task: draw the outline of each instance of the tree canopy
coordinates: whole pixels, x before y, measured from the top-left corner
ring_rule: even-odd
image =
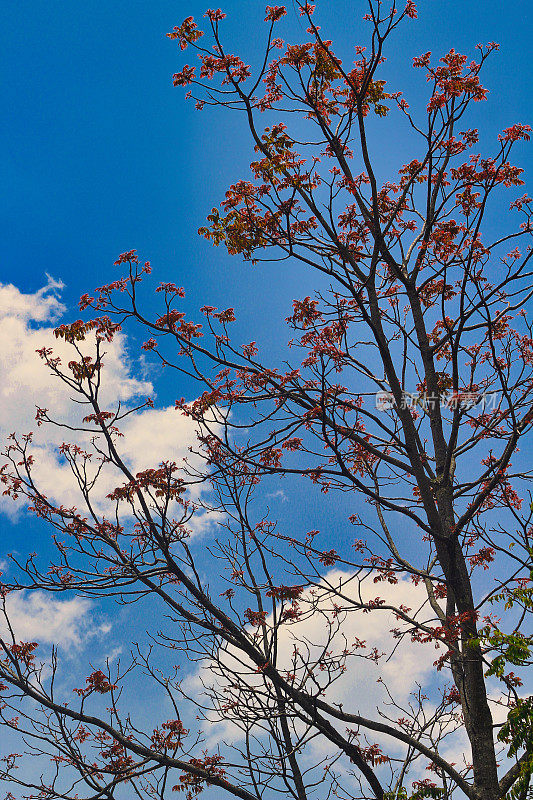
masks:
[[[288,330],[288,348],[278,358],[263,354],[256,341],[238,343],[230,331],[236,312],[205,305],[192,320],[183,309],[184,288],[170,281],[156,285],[158,315],[148,309],[152,267],[133,250],[118,256],[112,281],[80,299],[83,318],[56,328],[57,348],[43,347],[38,354],[82,410],[78,424],[65,423],[51,408],[38,408],[36,424],[65,428],[60,453],[75,477],[82,502],[74,508],[53,503],[36,480],[32,435],[12,435],[0,476],[6,493],[26,505],[52,532],[57,557],[47,566],[37,553],[17,562],[19,577],[2,585],[6,621],[1,640],[1,722],[42,765],[42,778],[28,778],[19,749],[5,759],[0,774],[26,798],[166,798],[183,791],[190,800],[205,789],[242,798],[408,798],[465,796],[473,800],[528,797],[533,769],[533,701],[523,686],[530,661],[533,566],[531,472],[523,451],[533,423],[533,332],[526,313],[533,293],[531,266],[532,199],[523,193],[522,170],[510,161],[512,149],[530,138],[530,126],[516,123],[502,132],[488,155],[477,153],[476,104],[487,99],[481,72],[498,45],[478,45],[475,59],[454,51],[414,56],[413,64],[427,88],[427,105],[413,109],[404,94],[381,77],[397,26],[415,24],[416,6],[369,0],[355,62],[345,63],[318,24],[320,5],[300,4],[297,11],[307,27],[305,40],[289,44],[276,35],[287,8],[267,6],[264,43],[251,66],[226,48],[222,10],[208,10],[204,32],[191,16],[167,35],[194,58],[172,76],[205,115],[214,106],[238,113],[255,151],[248,175],[232,184],[198,233],[231,254],[259,266],[257,314],[270,260],[302,265],[316,276],[316,294],[295,299],[288,318],[271,324]],[[9,622],[9,598],[19,591],[55,592],[135,604],[150,634],[143,644],[123,636],[131,655],[116,664],[92,665],[84,685],[65,693],[58,652],[42,655],[35,642],[20,641]],[[152,401],[105,406],[106,350],[122,330],[142,331],[144,356],[176,374],[176,417],[186,416],[198,432],[188,460],[151,463],[134,473],[125,454],[124,422],[154,405]],[[299,530],[270,514],[267,497],[273,486],[300,500],[302,484],[309,503],[338,502],[347,513],[344,526],[329,537],[321,530]],[[409,130],[416,156],[382,181],[380,155],[372,146],[372,126],[391,122]],[[213,536],[197,537],[194,521],[202,512],[214,522]],[[180,375],[199,385],[194,399],[181,397]],[[138,715],[131,693],[159,699]],[[379,706],[368,708],[369,681],[379,686]],[[490,215],[495,207],[507,227],[494,233]],[[394,665],[401,664],[409,692],[401,693]],[[415,666],[430,664],[419,683]]]

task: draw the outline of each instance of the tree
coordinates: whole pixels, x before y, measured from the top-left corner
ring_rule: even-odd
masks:
[[[503,131],[491,156],[467,155],[478,142],[478,131],[466,127],[472,104],[486,99],[479,74],[497,45],[479,46],[476,61],[451,50],[437,61],[427,52],[412,61],[428,83],[428,108],[412,111],[400,91],[387,91],[380,74],[387,43],[397,27],[417,17],[412,0],[402,9],[369,0],[367,48],[357,45],[355,64],[345,67],[315,21],[313,4],[299,6],[309,36],[304,43],[287,45],[274,35],[285,7],[266,7],[266,48],[255,71],[226,49],[221,34],[222,11],[208,11],[209,43],[190,16],[168,36],[199,56],[199,67],[185,66],[174,75],[175,86],[187,86],[199,109],[212,104],[241,112],[256,152],[249,178],[234,183],[199,233],[252,263],[273,258],[298,261],[317,273],[317,294],[293,301],[289,358],[275,365],[264,362],[254,341],[238,347],[230,338],[233,309],[202,308],[203,324],[188,320],[179,308],[184,289],[168,282],[157,287],[163,309],[156,320],[144,311],[140,284],[151,271],[131,250],[116,261],[126,272],[79,304],[101,316],[59,327],[55,335],[73,349],[67,366],[47,347],[39,355],[88,412],[61,451],[78,481],[85,507],[55,506],[34,481],[31,436],[12,438],[2,476],[7,494],[28,500],[31,510],[53,529],[58,559],[46,570],[35,555],[20,564],[21,578],[3,587],[7,621],[10,594],[20,589],[62,592],[152,606],[165,621],[147,649],[134,644],[129,665],[95,667],[73,699],[56,690],[57,652],[44,670],[34,643],[3,636],[2,724],[21,735],[31,753],[51,756],[52,765],[39,781],[27,779],[17,753],[4,760],[3,777],[36,797],[167,797],[176,789],[191,799],[208,785],[247,800],[284,794],[294,797],[448,797],[455,793],[476,800],[528,795],[533,765],[533,702],[519,687],[530,663],[533,560],[529,471],[519,450],[533,422],[533,334],[525,312],[531,294],[531,199],[524,195],[510,202],[519,224],[494,238],[484,221],[504,188],[522,185],[521,170],[508,161],[516,141],[529,139],[530,126],[517,124]],[[175,406],[197,424],[201,468],[164,462],[133,475],[121,453],[121,421],[144,408],[104,408],[101,403],[106,343],[127,323],[148,332],[143,351],[201,384],[198,399]],[[366,613],[383,626],[391,612],[398,621],[391,635],[394,647],[410,645],[418,659],[436,647],[433,676],[403,707],[385,686],[387,701],[374,716],[362,715],[356,690],[351,707],[335,699],[335,686],[347,674],[357,687],[358,664],[385,658],[351,632]],[[279,477],[289,491],[302,480],[319,497],[331,492],[356,509],[333,550],[319,532],[287,531],[264,511],[264,486]],[[381,184],[367,133],[371,119],[391,116],[410,128],[420,155]],[[139,728],[125,688],[130,680],[155,682],[173,717]],[[200,504],[217,515],[219,532],[211,548],[197,548],[189,530]],[[199,728],[216,720],[230,722],[235,736],[207,750]],[[203,692],[192,693],[179,675],[178,659],[200,661]],[[446,741],[465,729],[469,750],[463,765],[446,757]],[[119,471],[103,512],[93,500],[95,478]],[[395,601],[394,587],[412,585],[421,601],[415,609]],[[228,588],[219,596],[213,594],[205,574],[223,576]],[[62,425],[48,409],[38,409],[37,424]],[[194,503],[189,490],[200,482],[210,490]],[[495,723],[490,704],[504,715]],[[326,633],[314,639],[312,624]]]

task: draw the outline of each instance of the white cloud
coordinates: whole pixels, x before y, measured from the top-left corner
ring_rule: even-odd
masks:
[[[195,428],[190,419],[172,407],[158,409],[148,409],[129,417],[120,426],[124,436],[120,443],[121,453],[131,466],[132,471],[138,471],[149,466],[154,466],[163,461],[174,461],[178,464],[187,458],[194,461],[194,457],[190,454],[189,449],[195,440],[194,432]]]
[[[377,609],[368,614],[358,609],[347,614],[333,640],[328,647],[333,653],[341,651],[357,639],[365,642],[367,648],[361,653],[368,653],[374,648],[386,655],[377,662],[363,658],[348,659],[348,671],[327,689],[324,699],[331,704],[342,705],[346,712],[377,718],[376,709],[382,707],[387,698],[385,687],[399,704],[408,704],[410,693],[419,685],[428,685],[434,674],[434,662],[439,654],[432,645],[413,644],[408,636],[399,642],[393,637],[391,630],[402,626],[392,611]],[[416,586],[406,578],[393,585],[386,582],[374,584],[371,578],[361,582],[342,570],[332,570],[325,577],[322,584],[336,587],[346,595],[368,602],[378,596],[393,607],[406,606],[414,611],[423,608],[416,618],[423,622],[435,616],[429,607],[423,585]],[[294,624],[282,626],[278,634],[277,663],[280,670],[290,670],[294,645],[306,654],[308,663],[318,660],[330,633],[331,612],[335,602],[342,604],[336,597],[325,594],[313,614]],[[213,746],[219,741],[236,741],[243,735],[231,720],[225,718],[206,730],[208,744]],[[203,691],[203,684],[223,690],[223,682],[211,673],[208,664],[204,666],[185,683],[188,694],[195,696]],[[241,664],[240,670],[247,672],[247,682],[253,687],[261,681],[252,664],[248,669]],[[310,590],[303,593],[300,599],[302,609],[312,600]],[[230,650],[223,657],[229,665],[232,655]],[[317,741],[313,746],[313,753],[317,757],[316,747],[322,747]]]
[[[288,502],[288,497],[286,493],[283,489],[279,489],[269,494],[267,494],[266,499],[269,500],[278,500],[283,503]]]
[[[66,310],[55,294],[62,285],[50,279],[47,286],[33,294],[22,294],[15,286],[0,284],[0,427],[2,434],[6,431],[35,429],[35,406],[50,407],[57,414],[68,413],[71,421],[74,417],[69,391],[62,387],[58,379],[51,374],[35,351],[44,346],[53,348],[55,354],[67,362],[73,359],[73,349],[64,342],[55,338],[53,328],[39,323],[55,323]],[[114,400],[128,401],[136,396],[153,390],[151,384],[133,377],[128,363],[124,336],[119,334],[112,343],[106,346],[105,366],[107,371],[107,379],[101,402],[110,402]],[[86,342],[90,353],[90,342]]]
[[[108,623],[96,623],[90,612],[93,604],[87,599],[77,597],[70,599],[62,600],[41,591],[18,591],[9,593],[6,599],[6,611],[16,641],[30,642],[35,641],[40,644],[53,644],[65,649],[79,648],[96,635],[103,635],[111,629]],[[5,638],[7,633],[5,620],[0,619],[0,634]]]
[[[422,702],[424,716],[429,720],[436,709],[434,701],[436,684],[435,661],[443,651],[435,649],[434,644],[413,644],[408,635],[398,644],[390,630],[401,626],[392,611],[376,609],[370,613],[352,611],[347,614],[329,648],[333,654],[342,649],[343,636],[348,644],[356,638],[365,641],[367,652],[373,647],[386,654],[378,663],[363,659],[349,660],[347,672],[326,690],[323,699],[332,705],[342,705],[343,711],[382,721],[382,712],[389,712],[394,719],[404,714],[390,705],[391,697],[400,706],[417,710],[417,702],[413,695],[419,687],[426,698]],[[321,582],[342,589],[344,594],[367,602],[378,595],[389,605],[396,607],[403,605],[419,612],[416,618],[421,622],[434,622],[434,615],[428,604],[423,583],[416,586],[407,578],[399,580],[397,584],[373,583],[372,576],[361,583],[347,572],[332,569]],[[327,617],[319,612],[331,610],[334,599],[325,597],[312,616],[297,623],[279,629],[277,666],[282,670],[290,668],[293,645],[299,645],[309,664],[316,659],[328,638],[329,625]],[[438,747],[440,755],[460,771],[471,762],[470,744],[464,725],[450,717],[446,728],[447,734]],[[226,711],[223,719],[211,714],[212,725],[208,724],[204,730],[208,747],[240,743],[243,733]],[[224,695],[225,680],[211,672],[209,664],[205,664],[183,684],[189,696],[200,696],[207,686]],[[225,654],[219,654],[219,661],[231,669],[232,664],[250,687],[259,686],[262,679],[241,654],[236,662],[231,647]],[[322,763],[323,759],[334,758],[338,751],[321,736],[312,740],[304,756],[308,767]],[[507,700],[496,685],[490,685],[489,701],[494,723],[502,725],[508,714]],[[386,754],[400,756],[405,747],[390,737],[368,731],[369,741],[377,742]],[[429,760],[422,758],[410,768],[408,781],[432,776],[426,769]],[[510,765],[503,748],[499,746],[502,775]],[[305,591],[301,598],[303,608],[311,595]],[[443,671],[442,682],[452,683],[450,677]],[[340,762],[335,769],[344,770]]]
[[[414,644],[408,635],[399,643],[390,630],[402,626],[391,610],[377,609],[369,613],[350,611],[342,621],[337,636],[327,647],[333,654],[342,651],[345,639],[347,646],[356,639],[366,641],[366,653],[374,647],[385,654],[377,663],[362,658],[348,659],[346,672],[321,697],[332,705],[342,705],[343,711],[384,722],[383,714],[389,714],[392,721],[406,714],[391,704],[391,699],[401,707],[417,712],[417,700],[415,696],[418,688],[425,694],[422,713],[428,720],[435,711],[434,701],[436,684],[434,661],[443,653],[430,644]],[[407,578],[400,579],[397,584],[374,583],[372,574],[362,582],[347,572],[332,570],[324,576],[322,583],[342,589],[344,595],[367,602],[378,596],[388,604],[397,608],[401,605],[411,608],[420,622],[434,622],[434,614],[428,604],[423,583],[416,586]],[[317,611],[307,619],[279,629],[277,666],[282,670],[290,668],[293,645],[298,645],[308,664],[318,657],[328,639],[329,625],[327,617],[320,612],[331,610],[335,598],[325,596],[318,604]],[[322,770],[326,762],[335,762],[335,769],[350,786],[352,779],[349,764],[337,760],[338,749],[323,737],[319,736],[312,739],[302,753],[302,765],[311,775],[314,768]],[[207,748],[214,748],[226,745],[240,747],[244,734],[230,715],[230,710],[221,715],[209,714],[203,729]],[[439,746],[439,753],[450,762],[455,762],[460,770],[471,760],[469,744],[464,725],[449,718],[446,737]],[[225,680],[211,672],[206,663],[183,684],[187,695],[198,698],[208,686],[224,697]],[[399,758],[405,756],[405,745],[384,734],[366,731],[368,743],[377,743],[385,754]],[[236,670],[250,687],[260,686],[262,680],[245,658],[239,658]],[[435,777],[425,770],[429,761],[423,756],[410,767],[406,785],[417,779]],[[225,654],[219,654],[219,660],[231,667],[231,649]],[[324,716],[343,730],[351,726]],[[310,595],[306,590],[301,598],[303,608]],[[258,727],[255,732],[259,740],[264,735]],[[449,676],[442,673],[442,682],[450,682]],[[296,722],[296,730],[303,734],[303,727]],[[251,696],[246,702],[246,706],[255,704]],[[360,728],[360,734],[365,737],[365,728]],[[319,670],[314,676],[320,678]]]
[[[4,447],[11,432],[23,434],[31,430],[34,434],[32,450],[35,457],[34,477],[36,483],[50,499],[68,506],[79,506],[81,502],[80,492],[69,466],[59,455],[58,447],[64,440],[84,444],[83,435],[47,424],[37,428],[35,420],[36,407],[48,408],[53,419],[72,426],[79,425],[80,418],[91,411],[72,402],[72,393],[58,378],[53,376],[35,351],[41,347],[51,347],[64,364],[74,358],[71,346],[54,336],[53,326],[66,311],[60,300],[61,282],[49,278],[46,286],[32,294],[25,294],[13,285],[0,285],[0,450]],[[127,464],[134,473],[157,465],[165,459],[179,463],[189,455],[189,446],[195,442],[195,428],[191,420],[172,408],[146,410],[127,417],[120,426],[125,438],[120,439],[119,448]],[[100,398],[101,408],[113,410],[119,402],[125,407],[148,395],[153,396],[153,384],[136,376],[136,364],[128,353],[126,336],[119,332],[112,342],[105,344],[104,372]],[[108,468],[95,488],[94,499],[97,509],[102,511],[108,507],[106,496],[113,487],[125,481],[124,477],[117,474],[111,475]],[[0,510],[9,514],[17,513],[12,500],[0,497]],[[90,355],[95,345],[88,340],[83,345],[84,352]],[[197,529],[204,528],[208,517],[199,515]],[[192,499],[198,499],[201,489],[196,488]]]
[[[64,284],[47,275],[47,284],[36,292],[32,294],[25,294],[12,284],[0,284],[0,319],[7,317],[13,317],[27,321],[43,322],[56,320],[66,311],[65,307],[59,300],[58,293],[64,288]]]

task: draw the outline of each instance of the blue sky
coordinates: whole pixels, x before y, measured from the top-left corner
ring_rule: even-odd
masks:
[[[116,2],[31,3],[31,8],[7,1],[0,33],[5,119],[0,135],[5,190],[0,201],[3,239],[0,267],[0,282],[16,284],[22,292],[36,292],[46,281],[45,273],[66,284],[61,299],[73,315],[79,295],[112,278],[115,255],[133,247],[152,262],[157,280],[173,280],[187,288],[190,313],[205,303],[236,307],[239,320],[235,335],[242,341],[257,339],[267,351],[286,341],[286,330],[274,322],[287,316],[293,298],[312,292],[315,279],[298,266],[274,265],[252,267],[201,240],[195,232],[212,206],[219,202],[228,183],[246,174],[252,148],[237,115],[216,111],[197,112],[171,84],[171,74],[184,63],[177,47],[163,35],[188,14],[201,18],[205,6],[199,2]],[[484,3],[482,12],[476,4],[428,0],[419,4],[419,21],[403,27],[391,41],[386,69],[393,88],[403,87],[413,106],[424,101],[425,87],[421,74],[411,68],[411,56],[430,49],[443,52],[452,46],[471,53],[476,42],[497,40],[502,49],[488,61],[484,81],[490,90],[489,102],[478,105],[472,124],[479,127],[486,146],[510,123],[533,121],[528,5],[524,0]],[[321,21],[345,58],[364,33],[358,2],[323,2]],[[223,6],[229,15],[224,25],[235,49],[253,59],[264,4],[232,1]],[[402,161],[416,156],[410,136],[389,126],[374,125],[371,144],[384,178],[395,173]],[[194,390],[159,376],[158,393],[161,404]],[[532,149],[522,147],[516,156],[525,168],[532,165]],[[287,23],[293,37],[302,35],[302,23],[294,15]]]
[[[153,262],[158,274],[183,281],[198,304],[223,298],[242,308],[246,319],[256,325],[255,304],[258,273],[199,240],[195,232],[232,178],[244,176],[251,150],[235,115],[206,112],[198,115],[169,78],[182,62],[177,46],[163,35],[188,14],[202,16],[204,4],[195,0],[147,3],[141,1],[20,3],[9,0],[3,4],[0,44],[4,122],[0,136],[4,184],[0,209],[3,234],[0,281],[15,281],[26,290],[41,287],[45,271],[67,283],[66,303],[109,276],[115,254],[134,247]],[[527,0],[491,0],[482,4],[433,0],[421,1],[419,22],[405,27],[392,41],[391,72],[402,87],[409,80],[413,99],[425,90],[421,76],[410,68],[411,56],[429,49],[470,49],[479,41],[497,40],[502,49],[488,64],[484,79],[491,91],[489,102],[478,107],[480,128],[491,136],[515,121],[532,122],[530,24]],[[224,5],[228,37],[251,55],[263,3],[232,0]],[[344,49],[357,41],[361,3],[331,0],[321,3],[325,28]],[[260,277],[273,290],[264,297],[266,319],[282,299],[284,310],[300,284],[284,271],[283,289],[276,268],[267,268]],[[398,163],[398,141],[379,141],[379,157],[385,169]],[[525,162],[532,156],[523,148],[519,157]]]
[[[316,279],[297,265],[250,266],[203,241],[195,233],[212,206],[218,203],[230,181],[246,175],[252,149],[237,114],[206,110],[199,114],[171,82],[171,74],[184,63],[177,47],[163,35],[190,13],[200,19],[205,9],[200,1],[151,3],[118,1],[110,2],[31,3],[31,7],[5,2],[0,34],[5,120],[0,135],[5,190],[0,201],[3,241],[0,265],[0,283],[13,282],[23,292],[36,292],[46,281],[46,273],[65,284],[61,299],[74,316],[79,295],[114,277],[113,261],[118,253],[134,247],[153,263],[156,280],[172,280],[187,287],[187,310],[192,314],[204,303],[236,307],[238,318],[235,334],[240,341],[258,340],[264,350],[273,352],[286,341],[287,332],[275,322],[287,316],[293,298],[312,292]],[[476,117],[469,123],[481,128],[483,145],[490,145],[504,126],[533,121],[528,3],[524,0],[478,4],[427,0],[419,4],[419,21],[402,27],[390,42],[386,72],[393,88],[402,87],[413,106],[424,103],[426,86],[420,73],[411,68],[412,56],[430,49],[443,52],[452,47],[472,53],[477,42],[498,41],[502,49],[488,61],[484,81],[490,90],[488,103],[476,105]],[[351,55],[351,46],[365,37],[360,19],[364,4],[338,0],[321,3],[321,22],[345,58]],[[264,4],[232,0],[223,7],[228,14],[224,26],[235,50],[253,60]],[[384,179],[393,175],[403,161],[418,155],[408,134],[389,125],[374,125],[371,145]],[[195,390],[158,375],[158,398],[163,405]],[[532,149],[521,147],[515,156],[526,169],[532,165]],[[302,22],[294,14],[287,22],[290,36],[302,36]]]
[[[62,301],[75,317],[78,296],[113,277],[113,262],[118,253],[133,248],[152,263],[157,280],[171,280],[186,287],[190,312],[204,304],[235,307],[238,314],[237,338],[246,342],[255,339],[272,352],[286,339],[286,330],[276,324],[289,313],[292,299],[312,292],[314,280],[299,267],[245,264],[204,242],[196,233],[212,206],[218,203],[229,183],[245,174],[253,152],[236,115],[205,110],[200,115],[171,84],[171,74],[184,64],[176,46],[163,35],[187,15],[201,16],[206,8],[196,0],[182,2],[131,0],[62,1],[21,3],[5,0],[0,28],[0,52],[4,117],[0,135],[4,189],[0,202],[3,237],[0,264],[0,284],[14,283],[22,293],[32,295],[47,282],[46,274],[63,283]],[[451,47],[471,53],[476,43],[496,40],[502,47],[487,65],[483,80],[490,90],[488,102],[477,106],[472,125],[481,129],[484,145],[495,140],[498,133],[515,122],[532,123],[531,13],[528,0],[490,0],[481,4],[444,0],[421,0],[418,22],[405,27],[392,41],[386,71],[393,87],[405,89],[412,105],[424,103],[425,87],[421,74],[411,70],[411,57],[430,49],[440,54]],[[358,0],[322,0],[321,23],[347,57],[360,36],[363,3]],[[234,50],[253,56],[264,5],[250,0],[225,2],[227,37],[236,43]],[[375,126],[373,148],[384,177],[393,176],[404,161],[417,155],[403,132]],[[9,547],[36,549],[44,547],[44,532],[26,520],[3,517],[0,521]],[[315,529],[334,507],[301,492],[282,511],[295,521],[305,515]],[[161,374],[158,379],[158,397],[163,405],[190,391]],[[531,176],[532,149],[520,148],[515,157]],[[299,20],[286,23],[294,35],[301,35]]]

